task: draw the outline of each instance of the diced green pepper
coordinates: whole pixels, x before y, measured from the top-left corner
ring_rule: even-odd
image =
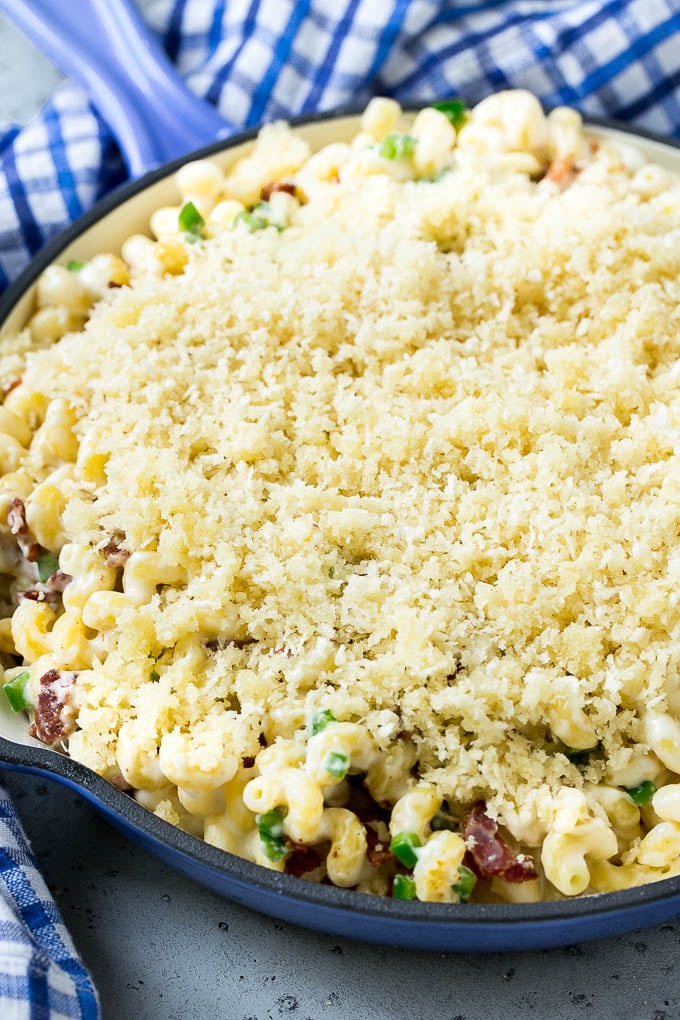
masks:
[[[284,859],[287,855],[288,851],[283,840],[274,838],[266,835],[260,834],[260,840],[263,852],[266,857],[273,862],[278,862]]]
[[[636,805],[639,807],[647,806],[651,801],[657,789],[656,785],[651,780],[646,780],[637,786],[627,789],[626,791]]]
[[[324,765],[327,772],[339,780],[343,780],[346,775],[350,764],[350,757],[345,753],[332,751],[327,755]]]
[[[417,898],[416,891],[415,880],[409,876],[398,874],[394,876],[393,887],[393,898],[405,900],[413,900]]]
[[[193,203],[189,201],[182,206],[178,216],[178,223],[180,230],[186,234],[188,240],[196,240],[202,237],[202,231],[205,225],[205,221],[201,214]]]
[[[85,266],[85,262],[83,261],[73,259],[68,261],[67,265],[67,269],[72,272],[77,272],[81,270]]]
[[[397,834],[392,839],[390,845],[390,850],[399,861],[407,867],[413,868],[417,862],[418,857],[416,851],[421,845],[421,841],[416,833],[403,831]]]
[[[284,815],[280,810],[275,809],[260,815],[256,816],[256,822],[263,851],[266,857],[273,862],[281,861],[288,853],[283,834]]]
[[[284,224],[277,222],[273,217],[274,214],[270,203],[265,201],[260,201],[253,206],[248,210],[242,210],[236,214],[232,223],[232,228],[237,227],[239,223],[244,223],[250,232],[254,232],[269,227],[274,227],[278,232],[282,232],[285,228]]]
[[[378,149],[378,153],[382,158],[390,160],[399,160],[409,158],[414,152],[416,141],[414,137],[407,134],[392,133],[386,136],[381,143]]]
[[[332,712],[327,708],[316,713],[311,719],[308,726],[311,736],[315,735],[321,732],[331,723],[337,721]]]
[[[250,232],[254,232],[265,228],[269,225],[267,219],[260,215],[252,211],[245,210],[241,210],[234,218],[232,226],[235,227],[241,223],[245,224]]]
[[[452,99],[450,100],[444,100],[432,103],[432,107],[443,113],[456,130],[460,129],[465,123],[469,112],[461,99]]]
[[[458,895],[461,901],[468,901],[477,882],[477,877],[469,868],[464,865],[460,865],[458,869],[459,877],[459,881],[453,885],[453,889]]]
[[[37,559],[37,568],[40,581],[44,583],[53,575],[58,568],[59,562],[58,555],[47,551],[40,553]]]
[[[18,713],[27,710],[32,707],[32,701],[28,692],[28,686],[30,682],[30,671],[23,671],[16,675],[9,681],[3,685],[3,689],[13,712]]]

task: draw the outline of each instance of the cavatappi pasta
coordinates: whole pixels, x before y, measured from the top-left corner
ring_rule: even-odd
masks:
[[[177,203],[152,214],[148,236],[130,236],[120,251],[45,271],[27,329],[0,346],[0,632],[5,694],[14,708],[32,713],[31,731],[116,783],[165,820],[265,867],[366,892],[440,902],[498,899],[519,902],[619,889],[680,873],[680,182],[634,150],[590,139],[572,109],[544,113],[531,94],[506,91],[467,111],[454,101],[407,118],[392,100],[371,101],[355,138],[314,152],[282,123],[264,127],[252,151],[225,171],[207,161],[188,163],[177,174]]]

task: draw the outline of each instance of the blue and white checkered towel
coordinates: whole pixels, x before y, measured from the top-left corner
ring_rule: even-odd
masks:
[[[0,1017],[4,1020],[59,1020],[67,1018],[94,1020],[98,1017],[97,997],[91,980],[78,956],[53,900],[40,874],[8,795],[0,783]]]
[[[193,91],[215,104],[232,124],[247,128],[265,120],[347,105],[362,105],[374,94],[391,95],[402,101],[456,95],[473,104],[494,90],[521,87],[534,91],[548,106],[567,103],[588,114],[622,119],[662,134],[680,136],[680,0],[338,0],[333,5],[320,0],[156,0],[147,16]],[[95,114],[81,89],[67,83],[29,126],[0,131],[0,291],[45,241],[126,177],[124,167],[108,128]],[[8,801],[0,798],[0,1011],[3,1017],[95,1017],[97,1008],[92,990],[31,857]]]

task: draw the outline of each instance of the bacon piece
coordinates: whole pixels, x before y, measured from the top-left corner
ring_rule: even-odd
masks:
[[[17,544],[24,557],[30,562],[35,562],[40,554],[42,547],[34,539],[27,525],[25,505],[21,499],[13,498],[10,502],[7,514],[7,521],[11,534],[16,537]]]
[[[529,855],[519,854],[512,865],[509,866],[501,877],[506,881],[512,883],[520,883],[525,881],[529,881],[538,877],[534,862]]]
[[[36,588],[17,592],[15,601],[19,604],[26,600],[42,603],[46,603],[52,608],[56,610],[60,605],[62,592],[49,590],[45,586],[41,585]]]
[[[285,860],[285,872],[295,877],[301,877],[305,874],[314,870],[320,866],[321,859],[318,853],[311,847],[301,844],[289,843],[292,851]]]
[[[7,520],[10,531],[13,535],[19,535],[23,534],[28,530],[26,518],[25,506],[22,500],[15,497],[10,502],[7,516]]]
[[[59,593],[59,594],[63,593],[66,587],[72,580],[72,576],[60,570],[56,570],[45,582],[45,586],[52,592]]]
[[[545,177],[558,185],[563,191],[572,184],[580,171],[580,167],[577,166],[572,156],[563,156],[555,159],[550,165],[546,173]]]
[[[296,188],[293,183],[280,181],[275,181],[267,184],[262,187],[260,195],[262,201],[267,201],[270,199],[271,195],[277,192],[283,192],[295,197],[296,192]]]
[[[461,832],[468,848],[474,870],[482,877],[496,876],[513,883],[528,881],[537,878],[537,873],[533,860],[527,855],[522,854],[514,855],[498,832],[498,825],[486,812],[486,804],[481,801],[473,805],[461,821]]]
[[[57,569],[44,583],[35,583],[33,587],[29,589],[18,591],[16,597],[18,603],[28,600],[39,602],[46,602],[54,608],[58,607],[61,601],[61,597],[66,587],[72,580],[72,576]]]
[[[124,567],[131,554],[129,551],[121,548],[117,541],[112,539],[102,550],[102,554],[108,567],[115,568]]]
[[[379,834],[372,828],[370,824],[366,824],[365,828],[367,843],[367,850],[366,855],[369,862],[376,869],[394,858],[389,848],[389,840],[386,842],[380,838]]]
[[[77,675],[74,671],[62,673],[55,669],[51,669],[40,678],[40,687],[35,706],[35,721],[29,729],[29,733],[45,743],[50,745],[68,736],[75,728],[75,721],[73,711],[70,705],[71,694]]]

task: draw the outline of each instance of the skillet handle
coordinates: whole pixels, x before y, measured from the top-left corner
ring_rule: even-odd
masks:
[[[233,128],[208,104],[199,99],[188,90],[130,0],[0,0],[0,8],[32,42],[66,74],[84,86],[97,110],[110,127],[119,145],[131,175],[135,177],[163,163],[227,135]]]

